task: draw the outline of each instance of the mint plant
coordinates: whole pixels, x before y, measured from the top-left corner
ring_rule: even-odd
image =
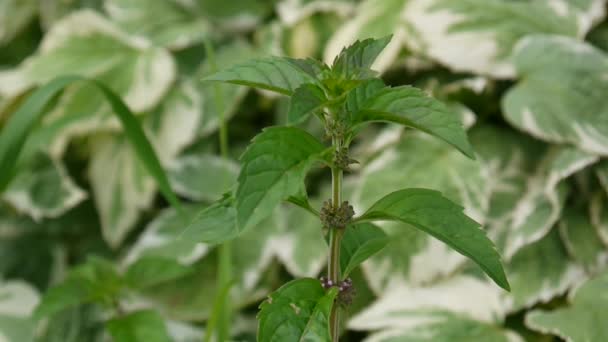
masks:
[[[417,188],[392,191],[361,213],[355,213],[352,206],[343,196],[342,176],[356,160],[349,148],[363,127],[374,122],[394,123],[416,129],[441,139],[472,159],[476,158],[459,118],[444,104],[412,86],[387,87],[371,68],[373,62],[390,41],[390,37],[358,41],[342,50],[330,67],[318,61],[276,57],[252,60],[205,77],[205,81],[218,81],[254,87],[289,96],[288,126],[267,127],[253,139],[241,158],[242,165],[235,191],[201,212],[185,233],[186,237],[208,242],[222,242],[257,224],[270,215],[281,202],[288,201],[319,217],[319,226],[327,231],[329,254],[326,276],[319,279],[308,278],[291,281],[277,290],[260,306],[258,334],[258,341],[338,341],[340,330],[340,311],[352,298],[354,285],[348,277],[351,271],[386,245],[388,239],[382,229],[373,223],[380,221],[394,221],[420,230],[440,240],[473,261],[498,285],[506,290],[510,289],[498,252],[478,223],[464,214],[462,207],[450,201],[437,191]],[[328,167],[331,173],[331,197],[318,210],[309,203],[304,180],[314,166]],[[330,145],[297,126],[311,116],[316,117],[324,126]]]

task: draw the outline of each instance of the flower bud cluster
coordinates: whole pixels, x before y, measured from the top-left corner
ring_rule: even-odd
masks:
[[[356,292],[351,279],[349,278],[339,282],[335,282],[325,277],[321,277],[320,280],[321,284],[324,289],[329,289],[333,287],[337,287],[339,291],[337,300],[340,305],[347,306],[351,304],[355,296]]]
[[[350,222],[354,216],[354,210],[352,206],[348,201],[344,201],[339,207],[335,207],[330,200],[326,200],[323,205],[320,212],[320,218],[324,228],[329,228],[344,229]]]
[[[349,157],[349,150],[347,147],[343,147],[341,148],[335,152],[334,159],[334,164],[340,169],[346,171],[350,171],[349,165],[357,163],[359,162]]]

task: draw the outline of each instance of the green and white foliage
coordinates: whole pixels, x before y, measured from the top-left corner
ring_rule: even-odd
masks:
[[[549,142],[573,144],[584,151],[605,156],[607,152],[606,147],[608,132],[606,125],[605,98],[600,90],[606,85],[601,75],[608,63],[608,59],[603,52],[586,43],[561,37],[545,36],[533,36],[525,39],[518,45],[514,58],[518,75],[523,79],[505,95],[502,101],[505,117],[511,124],[533,136]]]
[[[0,46],[4,45],[10,41],[23,30],[25,26],[29,24],[34,18],[38,11],[38,2],[35,0],[4,0],[0,2]]]
[[[45,154],[40,153],[32,160],[31,164],[24,168],[11,183],[3,196],[5,200],[18,210],[29,215],[35,220],[40,220],[46,217],[54,218],[60,216],[70,209],[77,205],[87,197],[86,193],[73,182],[61,162]]]
[[[499,0],[409,0],[403,18],[412,27],[417,43],[411,48],[434,59],[456,71],[469,71],[501,78],[514,76],[514,67],[509,57],[517,43],[524,37],[534,34],[552,34],[578,38],[582,38],[591,27],[593,22],[602,19],[604,15],[603,0],[592,0],[575,3],[571,1],[522,1],[514,2]]]
[[[608,273],[604,272],[586,282],[579,287],[571,291],[569,298],[570,306],[552,311],[536,310],[531,312],[526,315],[526,325],[532,329],[541,332],[556,335],[569,341],[600,341],[604,339],[608,336],[608,331],[606,325],[602,323],[607,320],[608,304],[606,293],[608,286]]]
[[[28,284],[22,281],[6,281],[0,280],[0,341],[6,342],[33,341],[34,335],[35,321],[31,319],[31,315],[39,301],[39,296],[38,291]]]

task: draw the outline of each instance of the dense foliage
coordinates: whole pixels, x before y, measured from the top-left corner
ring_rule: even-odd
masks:
[[[329,171],[312,166],[335,162],[317,112],[327,102],[314,79],[324,79],[323,87],[345,95],[352,122],[392,121],[423,131],[382,123],[358,127],[349,151],[342,189],[361,221],[357,237],[347,237],[342,270],[352,278],[356,293],[345,310],[342,341],[552,341],[608,341],[608,160],[608,98],[603,94],[608,85],[608,27],[605,1],[597,0],[250,0],[246,1],[188,0],[0,0],[0,263],[0,341],[144,341],[255,340],[259,323],[271,321],[271,305],[282,314],[304,316],[313,324],[324,325],[338,291],[325,291],[318,280],[327,265],[327,243],[317,213],[331,194]],[[459,213],[460,227],[479,222],[500,253],[511,292],[500,289],[482,270],[504,287],[499,264],[484,265],[461,249],[479,247],[478,243],[456,248],[479,265],[450,248],[435,230],[451,222],[442,216],[427,218],[428,227],[400,212],[394,203],[414,208],[431,202]],[[346,45],[371,37],[387,45],[370,68],[381,73],[382,82],[366,67],[352,68],[363,59],[335,58]],[[252,161],[266,153],[277,168],[297,164],[266,185],[254,177],[263,165]],[[423,125],[404,119],[395,101],[412,97],[405,112],[420,115]],[[254,81],[241,82],[251,59],[268,61],[255,67]],[[240,83],[266,89],[262,90],[204,80],[235,81],[234,66],[240,64]],[[324,59],[337,81],[333,83],[320,65],[304,58]],[[443,128],[448,121],[466,127],[468,137]],[[425,127],[438,111],[448,115],[435,127]],[[272,196],[239,196],[261,187]],[[391,218],[394,222],[376,222],[381,229],[364,221]],[[269,55],[303,59],[291,63]],[[310,329],[312,341],[325,338]],[[307,171],[305,200],[301,183]],[[461,203],[468,220],[453,203]]]

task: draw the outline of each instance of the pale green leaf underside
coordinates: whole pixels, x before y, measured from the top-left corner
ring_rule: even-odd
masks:
[[[360,220],[389,220],[398,221],[409,224],[431,235],[447,244],[460,253],[468,257],[478,264],[498,285],[507,290],[510,288],[504,272],[498,252],[492,242],[480,228],[479,224],[462,213],[463,208],[455,204],[444,197],[439,192],[425,189],[406,189],[394,192],[382,198],[373,205],[361,216]]]
[[[270,295],[268,300],[261,304],[258,319],[259,323],[257,341],[262,342],[289,341],[330,342],[329,327],[329,318],[332,306],[337,293],[337,288],[326,292],[317,279],[304,278],[289,282]]]
[[[533,311],[527,314],[525,321],[527,326],[532,329],[537,331],[557,335],[572,342],[599,342],[608,340],[608,326],[606,323],[608,320],[608,271],[593,279],[587,282],[577,289],[571,301],[572,303],[569,307],[557,309],[552,311],[538,310]]]
[[[271,127],[256,136],[241,158],[242,168],[238,178],[238,185],[236,193],[237,224],[242,229],[255,224],[268,215],[280,202],[300,193],[306,174],[315,162],[321,160],[326,149],[315,137],[300,129],[293,127]]]
[[[202,80],[209,81],[220,81],[264,89],[280,93],[286,95],[290,95],[301,85],[305,83],[316,83],[315,79],[300,67],[295,61],[288,58],[274,57],[269,57],[262,59],[254,59],[231,67],[206,77]]]
[[[347,277],[359,265],[373,255],[385,247],[389,241],[388,237],[381,228],[369,223],[363,223],[351,226],[346,230],[341,243],[340,264],[343,277]]]
[[[419,89],[409,86],[399,86],[401,87],[388,88],[376,92],[360,106],[359,112],[352,114],[354,123],[370,121],[380,121],[397,123],[418,129],[441,139],[453,146],[469,157],[474,159],[474,153],[462,124],[457,114],[452,112],[445,104],[429,96]]]

